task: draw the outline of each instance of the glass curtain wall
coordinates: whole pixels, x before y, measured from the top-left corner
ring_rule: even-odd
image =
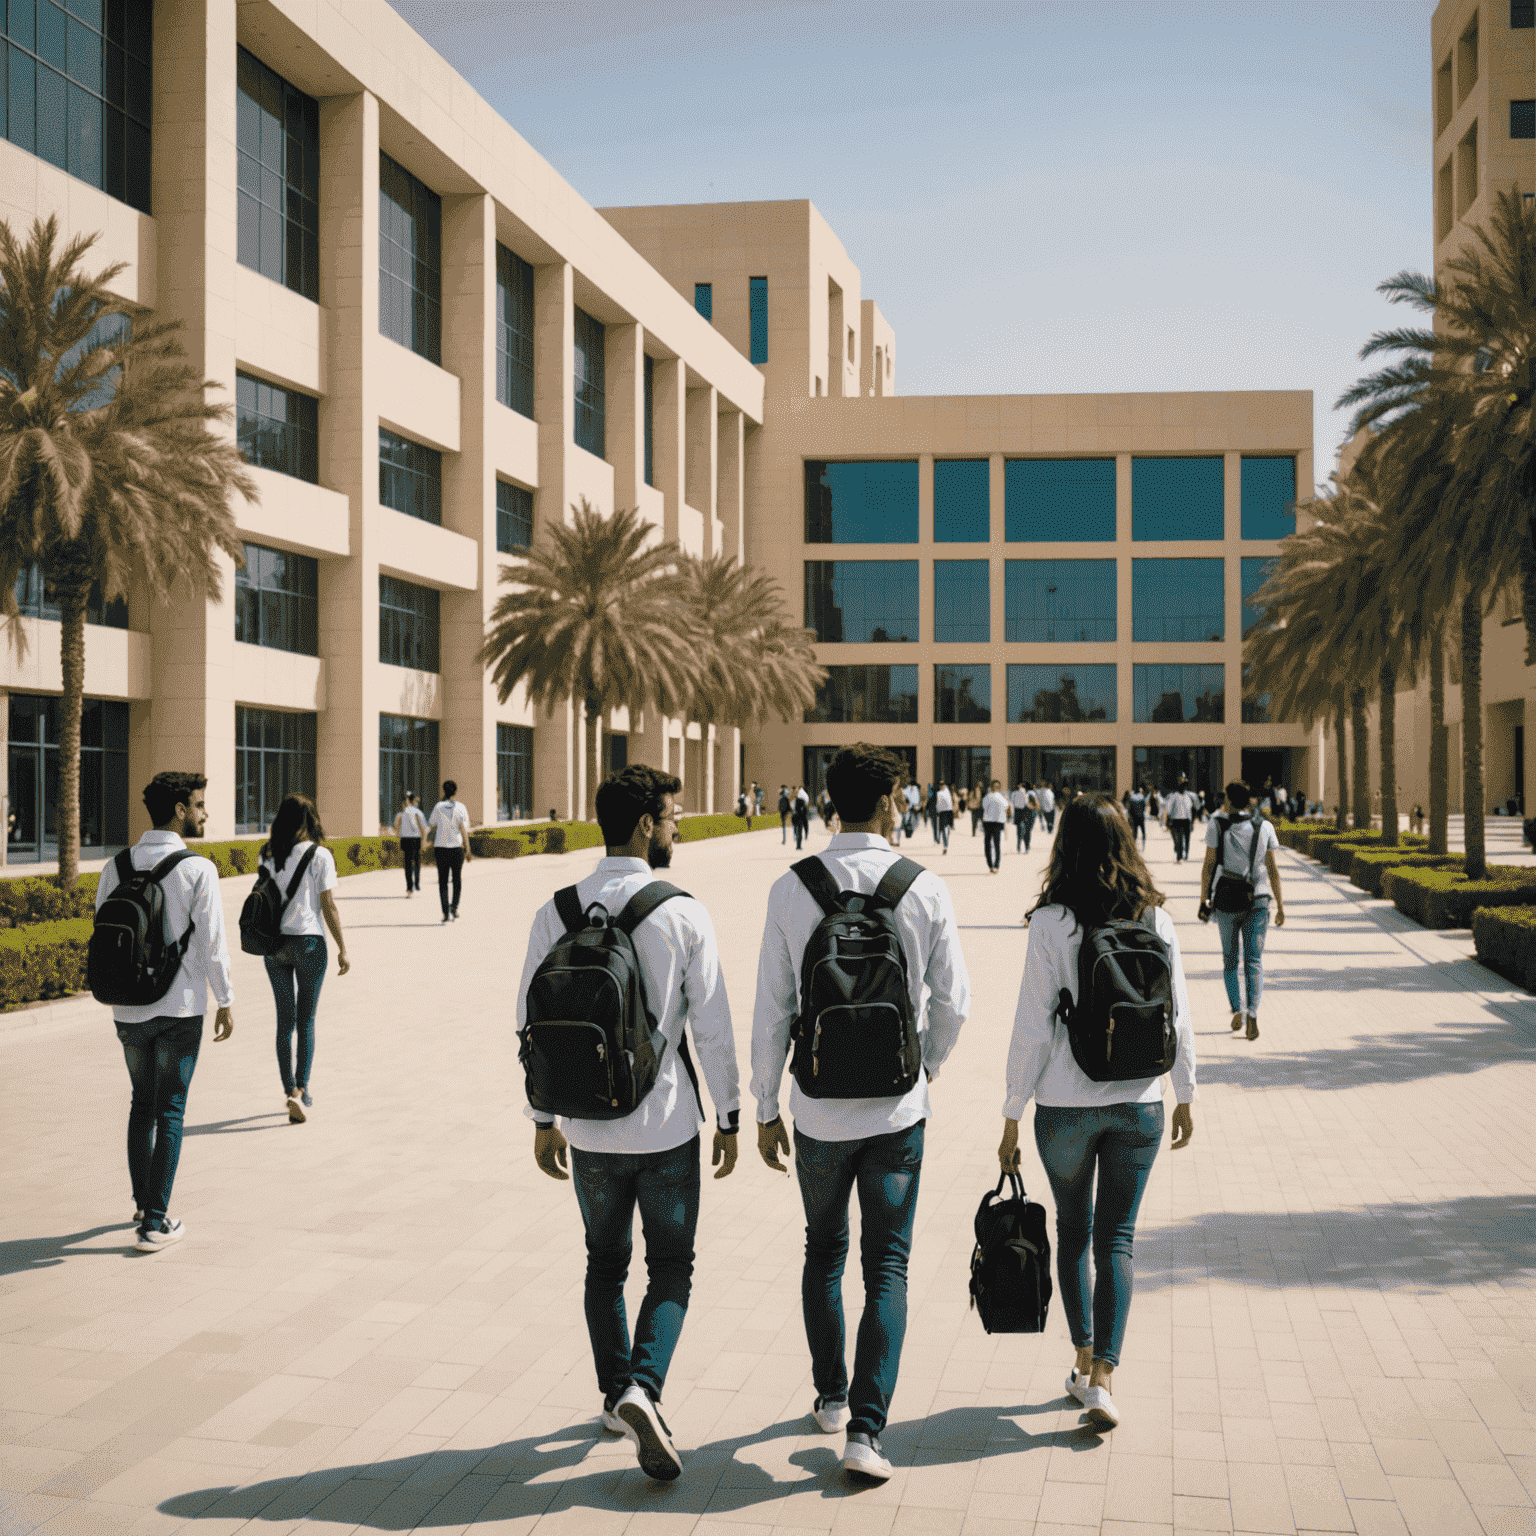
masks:
[[[574,365],[574,440],[576,445],[600,458],[605,457],[605,330],[603,325],[577,306],[574,311],[575,358]]]
[[[1005,462],[1005,539],[1010,542],[1113,542],[1116,536],[1116,476],[1114,459],[1015,459]]]
[[[1213,457],[1133,458],[1132,463],[1132,536],[1136,541],[1185,540],[1220,541],[1224,535],[1223,458]]]
[[[379,807],[381,827],[392,827],[394,815],[401,809],[406,791],[414,791],[427,811],[436,803],[439,793],[439,725],[435,720],[380,714]]]
[[[310,300],[318,302],[319,264],[318,215],[319,181],[318,102],[298,90],[244,48],[237,48],[237,149],[239,196],[237,231],[237,261]]]
[[[498,402],[531,419],[534,414],[534,278],[532,266],[506,247],[497,244],[497,312],[495,332],[497,351],[496,389]]]
[[[498,819],[503,821],[527,818],[532,813],[533,797],[533,728],[497,723],[497,761]]]
[[[916,643],[918,636],[919,598],[918,561],[809,561],[805,563],[805,625],[821,643]]]
[[[1007,670],[1008,701],[1007,720],[1011,723],[1078,723],[1092,721],[1114,722],[1117,717],[1117,667],[1113,664],[1071,665],[1009,664]]]
[[[11,692],[8,702],[8,860],[19,863],[56,860],[58,854],[59,766],[58,736],[60,698]],[[115,851],[128,843],[128,774],[129,706],[126,702],[86,698],[82,706],[80,781],[80,837],[82,853],[91,858]]]
[[[806,543],[918,543],[918,461],[807,461],[805,465]]]
[[[237,641],[312,656],[318,656],[318,562],[313,558],[249,543],[245,545],[246,566],[235,574],[235,637]]]
[[[917,719],[918,670],[916,665],[882,665],[828,666],[826,680],[817,687],[815,703],[804,711],[804,723],[915,723]]]
[[[282,800],[289,794],[315,795],[317,778],[316,763],[317,715],[312,713],[235,706],[236,831],[241,834],[267,832]]]
[[[1009,560],[1005,562],[1005,641],[1020,643],[1114,642],[1117,638],[1117,562],[1113,560]]]
[[[936,643],[987,643],[990,639],[990,587],[987,560],[950,561],[934,561],[935,600],[934,639]]]
[[[935,723],[955,724],[991,723],[991,667],[984,664],[941,664],[935,666]]]
[[[387,155],[380,153],[380,235],[379,324],[381,334],[432,362],[441,365],[441,198]]]
[[[1055,748],[1028,746],[1009,747],[1009,788],[1024,782],[1034,785],[1050,784],[1058,791],[1069,788],[1079,793],[1113,795],[1116,790],[1116,748],[1112,746],[1076,748]]]
[[[379,580],[379,659],[381,663],[435,673],[439,670],[440,640],[440,596],[439,591],[380,574]]]
[[[62,618],[54,579],[44,573],[41,566],[35,562],[18,572],[14,590],[15,601],[21,615],[60,622]],[[120,597],[105,603],[100,582],[93,582],[87,601],[86,623],[126,630],[129,626],[127,602]]]
[[[236,376],[236,424],[238,445],[245,459],[253,465],[318,484],[318,402],[314,397],[292,390],[285,389],[239,371]]]
[[[958,461],[937,460],[934,465],[934,539],[936,543],[987,543],[990,538],[990,466],[987,460]]]

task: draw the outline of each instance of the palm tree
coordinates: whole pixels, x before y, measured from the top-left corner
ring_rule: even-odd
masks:
[[[97,236],[77,236],[59,250],[57,220],[35,221],[25,245],[0,221],[0,612],[14,621],[16,577],[35,561],[53,579],[61,613],[62,694],[59,731],[59,880],[69,890],[78,878],[80,806],[80,733],[85,667],[85,615],[94,582],[107,600],[127,596],[130,583],[160,602],[182,587],[216,602],[222,594],[217,551],[243,565],[243,545],[228,504],[233,491],[255,501],[258,493],[233,441],[208,430],[230,420],[231,406],[209,402],[206,391],[217,387],[188,362],[176,335],[180,322],[133,326],[128,305],[107,286],[125,269],[120,262],[92,276],[79,266]],[[25,645],[24,631],[12,623],[12,639],[19,652]]]
[[[1429,645],[1429,698],[1430,720],[1429,765],[1429,852],[1442,855],[1448,852],[1449,753],[1445,714],[1445,632],[1442,624],[1436,624]]]

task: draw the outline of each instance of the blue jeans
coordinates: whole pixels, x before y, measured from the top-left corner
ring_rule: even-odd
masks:
[[[924,1144],[924,1121],[904,1130],[852,1141],[819,1141],[795,1131],[795,1163],[807,1220],[802,1306],[816,1392],[822,1399],[848,1399],[850,1409],[849,1430],[877,1436],[884,1430],[897,1377],[906,1324],[907,1271]],[[849,1244],[848,1208],[856,1184],[861,1216],[861,1261],[866,1301],[857,1332],[851,1389],[845,1361],[845,1330],[841,1286]]]
[[[700,1142],[697,1136],[678,1148],[651,1154],[613,1154],[571,1150],[575,1190],[586,1233],[585,1313],[599,1387],[609,1402],[633,1382],[642,1386],[659,1402],[670,1362],[678,1342],[690,1298],[700,1194]],[[641,1218],[648,1282],[631,1344],[623,1292],[632,1253],[632,1222],[637,1204]]]
[[[281,948],[263,958],[273,990],[276,1010],[276,1052],[284,1090],[289,1094],[309,1087],[315,1040],[315,1022],[318,1000],[328,963],[328,947],[324,936],[302,935],[287,937]],[[294,1061],[294,1036],[297,1032],[297,1065]]]
[[[133,1089],[127,1133],[127,1157],[135,1207],[143,1212],[146,1225],[165,1219],[179,1159],[186,1099],[200,1048],[204,1017],[159,1017],[138,1023],[117,1022],[116,1027]]]
[[[1063,1307],[1074,1347],[1092,1349],[1094,1358],[1118,1366],[1133,1287],[1133,1243],[1136,1218],[1164,1128],[1164,1105],[1156,1103],[1125,1103],[1094,1108],[1036,1107],[1035,1134],[1037,1148],[1051,1185],[1057,1209],[1057,1268]],[[1095,1266],[1090,1323],[1088,1273],[1090,1235]],[[1097,1205],[1094,1188],[1095,1168],[1098,1173]]]
[[[1223,977],[1231,1009],[1234,1013],[1244,1011],[1243,994],[1239,979],[1240,961],[1247,992],[1247,1011],[1256,1015],[1263,992],[1263,971],[1262,956],[1269,921],[1270,897],[1260,896],[1247,913],[1231,914],[1216,911],[1212,913],[1221,936],[1223,955]]]

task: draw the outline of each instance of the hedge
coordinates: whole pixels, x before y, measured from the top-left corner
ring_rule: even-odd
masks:
[[[1417,837],[1411,841],[1401,834],[1397,845],[1381,845],[1379,836],[1368,842],[1337,839],[1330,843],[1322,858],[1333,873],[1348,876],[1356,853],[1368,850],[1385,852],[1390,856],[1404,856],[1427,848],[1427,839]]]
[[[1382,879],[1382,894],[1407,916],[1427,928],[1468,928],[1473,912],[1479,907],[1536,905],[1536,870],[1513,866],[1489,866],[1489,878],[1473,882],[1457,869],[1392,869]]]
[[[1382,881],[1388,871],[1400,868],[1460,868],[1464,861],[1461,855],[1435,855],[1413,851],[1350,847],[1350,864],[1347,872],[1351,883],[1374,897],[1382,896]]]
[[[94,873],[80,875],[75,891],[66,894],[53,876],[35,876],[0,880],[0,930],[92,915],[99,874]]]
[[[1380,844],[1382,835],[1380,829],[1360,829],[1341,832],[1333,830],[1309,833],[1299,849],[1320,862],[1327,862],[1329,852],[1336,844],[1346,844],[1361,847],[1374,847]],[[1397,846],[1407,850],[1421,850],[1429,845],[1426,837],[1400,833]]]
[[[0,931],[0,1004],[7,1008],[44,999],[61,997],[82,989],[85,984],[86,949],[93,923],[85,916],[40,923],[21,929]]]
[[[1472,913],[1471,925],[1477,958],[1484,966],[1532,991],[1536,991],[1536,906],[1502,907],[1483,906]]]

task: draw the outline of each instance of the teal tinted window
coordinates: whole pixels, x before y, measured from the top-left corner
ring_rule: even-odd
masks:
[[[644,480],[647,485],[654,487],[654,359],[648,354],[644,355],[643,375]]]
[[[1245,457],[1241,461],[1241,538],[1246,539],[1281,539],[1295,532],[1294,504],[1296,497],[1295,459],[1291,457]]]
[[[1005,641],[1025,643],[1110,642],[1117,640],[1117,569],[1115,560],[1010,560],[1005,562]]]
[[[918,561],[809,561],[805,563],[805,625],[822,643],[851,643],[917,642],[918,635]]]
[[[989,723],[991,719],[991,668],[985,664],[939,665],[935,667],[935,722],[940,723]]]
[[[944,643],[987,643],[990,638],[990,598],[987,560],[935,562],[935,600],[934,641]]]
[[[1015,459],[1005,464],[1005,538],[1011,542],[1113,542],[1116,536],[1115,460],[1111,459],[1071,460],[1051,459]]]
[[[1536,139],[1536,98],[1510,101],[1510,139]]]
[[[1133,564],[1133,640],[1141,642],[1217,642],[1224,638],[1224,562],[1219,559],[1134,559]]]
[[[957,461],[939,460],[934,463],[934,538],[936,542],[987,542],[990,537],[989,499],[990,467],[987,461]]]
[[[705,319],[712,322],[712,283],[696,283],[694,299],[696,311]]]
[[[749,278],[749,304],[750,360],[753,364],[762,364],[768,360],[768,298],[767,277]]]
[[[807,460],[806,465],[805,541],[809,543],[916,543],[918,539],[918,465],[916,461],[827,462]]]
[[[1055,665],[1009,664],[1007,670],[1007,722],[1012,723],[1069,723],[1099,721],[1114,722],[1117,718],[1117,669],[1114,664],[1065,666]]]
[[[1194,458],[1137,458],[1132,461],[1132,535],[1135,540],[1222,540],[1224,533],[1223,459],[1219,456]]]
[[[1133,718],[1136,723],[1220,723],[1224,721],[1224,665],[1138,665],[1133,666]]]
[[[918,667],[913,665],[829,666],[827,680],[817,687],[815,704],[804,712],[805,723],[916,723],[917,717]]]
[[[1241,582],[1243,603],[1242,630],[1245,636],[1262,615],[1263,610],[1250,602],[1251,598],[1268,580],[1278,566],[1278,557],[1244,557],[1241,561]]]

